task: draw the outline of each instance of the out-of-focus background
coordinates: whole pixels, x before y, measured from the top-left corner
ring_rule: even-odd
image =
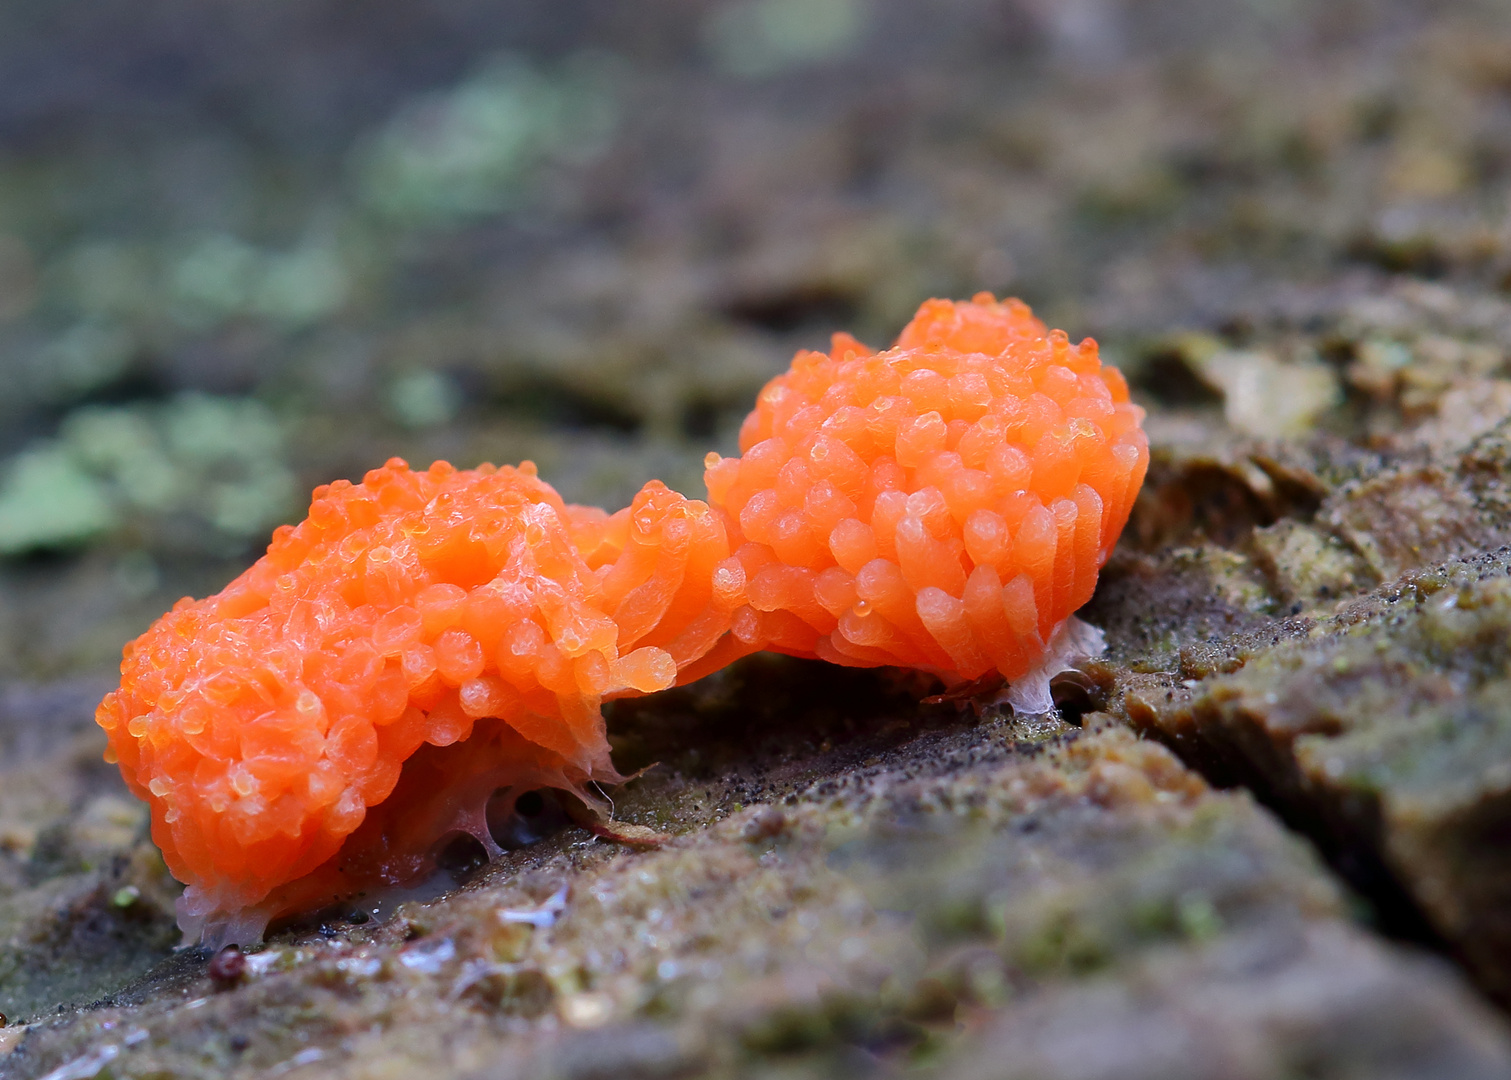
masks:
[[[1511,285],[1511,10],[1499,3],[1386,0],[749,0],[508,0],[90,0],[12,0],[0,17],[0,674],[27,682],[112,667],[121,645],[181,594],[214,591],[257,554],[274,524],[300,517],[311,486],[403,455],[416,463],[534,460],[568,498],[619,506],[650,476],[700,495],[702,454],[729,448],[755,390],[802,346],[820,347],[840,327],[883,345],[926,296],[1015,293],[1074,335],[1095,334],[1156,401],[1213,394],[1166,363],[1171,332],[1184,328],[1242,338],[1246,310],[1393,274],[1464,281],[1492,294]]]

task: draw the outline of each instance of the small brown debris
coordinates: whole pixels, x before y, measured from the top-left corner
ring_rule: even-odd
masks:
[[[232,944],[224,947],[209,961],[208,974],[217,990],[228,990],[233,988],[245,978],[247,967],[246,957],[238,945]]]
[[[787,825],[786,815],[777,807],[765,807],[756,813],[746,822],[741,831],[742,838],[750,843],[778,836],[784,831]]]
[[[563,807],[572,822],[595,836],[631,847],[644,848],[658,848],[669,840],[669,836],[646,826],[613,820],[574,800],[564,800]]]

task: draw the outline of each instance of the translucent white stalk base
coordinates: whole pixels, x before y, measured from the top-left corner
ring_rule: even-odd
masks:
[[[994,699],[993,704],[1005,704],[1011,707],[1015,715],[1039,715],[1051,712],[1055,709],[1050,687],[1051,680],[1059,673],[1076,668],[1079,663],[1100,656],[1105,650],[1105,636],[1102,630],[1070,615],[1051,636],[1048,649],[1039,664],[1010,684]]]

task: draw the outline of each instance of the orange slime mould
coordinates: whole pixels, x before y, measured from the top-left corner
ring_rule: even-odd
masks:
[[[967,303],[934,300],[924,303],[891,350],[874,354],[846,334],[835,335],[831,353],[800,352],[788,372],[767,384],[740,433],[741,458],[707,457],[709,502],[727,513],[736,556],[748,578],[748,606],[735,613],[733,635],[750,646],[856,666],[896,665],[929,671],[951,685],[998,673],[1011,683],[1003,698],[1019,713],[1051,710],[1049,677],[1103,648],[1100,632],[1071,617],[1088,599],[1126,521],[1148,465],[1147,439],[1121,373],[1101,363],[1094,340],[1072,345],[1062,331],[1048,331],[1024,303],[980,294]]]
[[[760,648],[856,666],[898,665],[926,670],[953,686],[999,673],[1015,710],[1049,710],[1048,676],[1100,648],[1100,634],[1071,617],[1090,596],[1144,477],[1148,447],[1120,373],[1100,363],[1095,343],[1047,331],[1023,303],[981,295],[968,302],[928,301],[890,350],[878,354],[839,334],[829,355],[805,351],[763,390],[741,433],[741,458],[708,457],[708,504],[651,482],[619,513],[568,504],[526,464],[458,471],[443,461],[417,472],[396,458],[362,479],[317,487],[306,520],[277,529],[266,554],[217,596],[180,602],[124,651],[121,686],[102,701],[96,715],[129,788],[150,805],[153,837],[185,891],[177,908],[185,936],[213,944],[257,941],[271,919],[378,887],[411,883],[433,870],[439,841],[461,830],[498,854],[487,820],[529,790],[558,788],[603,813],[600,783],[616,783],[600,703],[686,683]]]
[[[151,805],[153,835],[174,875],[189,885],[178,906],[185,934],[242,943],[259,940],[268,919],[377,884],[400,883],[424,872],[434,842],[460,828],[498,853],[484,819],[489,798],[551,786],[601,805],[590,784],[622,780],[611,764],[599,704],[607,696],[664,689],[725,636],[733,609],[743,602],[743,575],[729,551],[723,516],[652,481],[618,514],[565,504],[532,467],[457,471],[444,462],[418,473],[396,458],[355,485],[343,480],[317,489],[306,520],[277,530],[266,555],[216,597],[183,600],[124,652],[121,687],[103,700],[96,715],[130,788]],[[406,762],[435,781],[394,794]]]

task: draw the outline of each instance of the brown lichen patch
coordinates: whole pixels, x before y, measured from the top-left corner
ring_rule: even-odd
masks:
[[[1202,380],[1223,394],[1224,419],[1232,430],[1257,438],[1295,437],[1312,431],[1320,417],[1342,401],[1337,371],[1313,357],[1283,359],[1265,350],[1219,349],[1201,357],[1195,364]]]
[[[34,1027],[5,1061],[13,1076],[35,1076],[111,1045],[115,1070],[171,1077],[259,1075],[276,1067],[291,1075],[386,1076],[422,1068],[432,1075],[550,1074],[568,1061],[603,1069],[620,1037],[646,1075],[743,1073],[760,1061],[785,1061],[797,1076],[827,1073],[860,1056],[875,1063],[954,1049],[961,1036],[1081,981],[1136,969],[1149,954],[1204,949],[1264,926],[1332,926],[1343,912],[1340,896],[1305,853],[1244,796],[1214,793],[1163,748],[1088,716],[1089,732],[1034,745],[1012,742],[1010,726],[946,726],[879,749],[864,763],[799,782],[790,763],[773,768],[787,795],[690,828],[661,849],[630,853],[572,831],[430,903],[404,905],[387,923],[290,934],[247,956],[240,984],[217,992],[203,960],[175,963],[110,1006]],[[694,781],[662,799],[693,805],[708,799],[708,788]],[[1374,963],[1396,971],[1400,961],[1366,941]]]
[[[1191,684],[1129,683],[1125,709],[1135,723],[1166,738],[1211,776],[1248,783],[1283,810],[1292,823],[1312,834],[1366,892],[1404,921],[1418,911],[1467,963],[1490,992],[1504,999],[1511,990],[1504,973],[1511,951],[1511,871],[1500,838],[1511,825],[1511,686],[1505,675],[1505,658],[1511,647],[1511,586],[1504,552],[1407,576],[1373,597],[1347,606],[1305,640],[1291,640],[1247,657],[1241,668]]]
[[[1485,520],[1471,491],[1453,474],[1434,465],[1389,471],[1364,482],[1341,489],[1318,516],[1337,536],[1355,548],[1378,580],[1388,580],[1412,569],[1497,546],[1506,534]]]
[[[1511,413],[1511,385],[1507,381],[1506,355],[1511,341],[1511,311],[1502,295],[1457,290],[1443,285],[1401,278],[1375,293],[1350,300],[1342,307],[1329,339],[1330,352],[1344,365],[1344,380],[1351,394],[1354,424],[1361,435],[1397,448],[1422,447],[1439,456],[1453,456]]]
[[[1355,365],[1399,359],[1401,380],[1441,384],[1429,410],[1399,417],[1388,430],[1379,427],[1379,401],[1358,398],[1338,408],[1324,427],[1287,441],[1255,440],[1197,410],[1155,411],[1148,425],[1152,443],[1150,476],[1091,611],[1110,625],[1115,655],[1166,653],[1192,640],[1249,630],[1267,617],[1326,612],[1406,572],[1496,547],[1511,537],[1507,403],[1472,382],[1500,364],[1498,346],[1485,342],[1487,318],[1506,336],[1507,306],[1486,300],[1495,318],[1451,290],[1432,293],[1441,325],[1429,339],[1393,353],[1372,336],[1380,326],[1422,314],[1410,303],[1426,301],[1404,286],[1365,300],[1344,301],[1304,335],[1283,320],[1255,335]],[[1198,337],[1207,343],[1199,349],[1187,343],[1170,356],[1193,371],[1219,342]],[[1474,415],[1454,413],[1466,401],[1473,401]]]
[[[1146,551],[1203,540],[1231,545],[1240,544],[1255,527],[1271,523],[1289,511],[1289,503],[1249,453],[1250,445],[1226,440],[1227,445],[1184,447],[1154,442],[1161,435],[1156,425],[1151,432],[1151,463],[1149,473],[1130,519],[1128,541]]]
[[[1263,570],[1282,605],[1300,604],[1305,609],[1329,604],[1339,598],[1354,595],[1378,582],[1378,576],[1358,553],[1333,534],[1295,520],[1284,520],[1255,531],[1252,541],[1255,561]]]

